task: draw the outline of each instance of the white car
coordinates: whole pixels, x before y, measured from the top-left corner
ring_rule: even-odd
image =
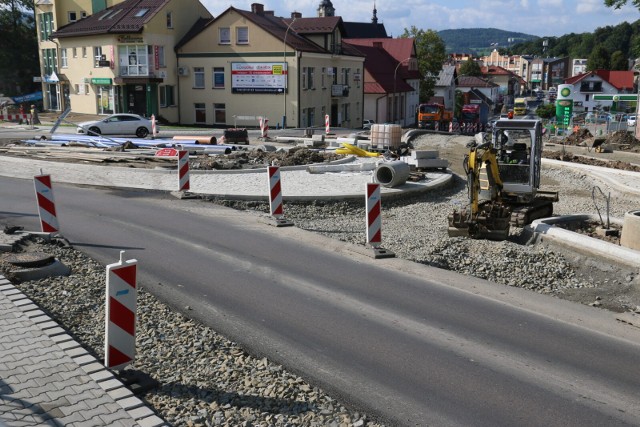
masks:
[[[121,135],[125,136],[134,135],[140,138],[144,138],[152,132],[152,122],[148,119],[135,114],[114,114],[103,119],[78,123],[77,133],[85,133],[89,135]],[[157,124],[156,126],[156,134],[158,131]]]
[[[632,115],[627,118],[627,126],[636,126],[636,115]]]
[[[363,120],[363,129],[368,130],[370,130],[373,124],[375,124],[375,121],[373,120]]]

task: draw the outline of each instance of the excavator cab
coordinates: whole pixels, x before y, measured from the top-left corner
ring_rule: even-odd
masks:
[[[502,181],[499,173],[496,155],[497,151],[491,144],[491,140],[485,140],[484,133],[476,134],[476,139],[468,144],[470,151],[464,160],[464,167],[467,177],[467,183],[469,198],[469,205],[459,211],[455,210],[448,217],[448,235],[453,238],[458,236],[493,240],[504,240],[509,236],[511,209],[502,203]]]

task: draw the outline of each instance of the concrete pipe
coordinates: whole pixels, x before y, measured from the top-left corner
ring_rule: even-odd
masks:
[[[635,250],[640,250],[640,210],[626,212],[623,219],[622,235],[621,233],[620,245]]]
[[[374,173],[375,180],[383,186],[386,187],[396,187],[405,184],[410,174],[410,165],[401,161],[393,161],[389,162],[381,163],[376,169]]]

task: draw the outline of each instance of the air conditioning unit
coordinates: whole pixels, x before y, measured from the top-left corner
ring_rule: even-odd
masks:
[[[188,76],[189,72],[189,68],[187,67],[179,67],[178,70],[178,75],[181,76]]]

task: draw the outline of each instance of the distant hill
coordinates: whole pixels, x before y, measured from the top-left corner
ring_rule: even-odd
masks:
[[[480,56],[488,54],[495,48],[505,48],[516,44],[538,39],[540,37],[522,33],[506,31],[493,28],[470,28],[468,29],[456,29],[439,31],[438,34],[445,44],[447,53],[471,53]]]

